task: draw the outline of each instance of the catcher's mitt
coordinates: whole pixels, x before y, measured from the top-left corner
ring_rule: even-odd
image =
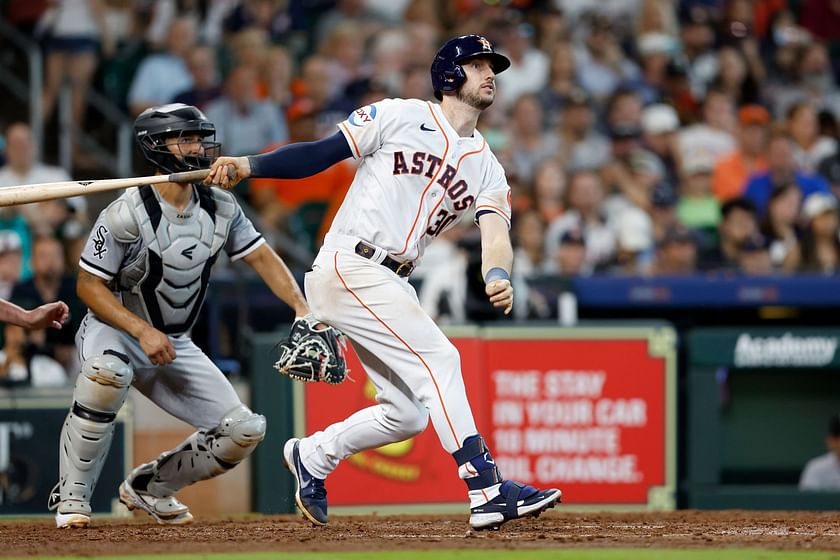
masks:
[[[323,381],[332,384],[338,384],[345,380],[347,373],[344,351],[346,344],[345,336],[335,328],[327,326],[315,329],[319,322],[311,314],[294,320],[288,339],[279,344],[280,356],[274,366],[278,371],[296,380],[307,382]]]

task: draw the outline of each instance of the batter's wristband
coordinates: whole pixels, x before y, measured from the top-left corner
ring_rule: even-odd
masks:
[[[507,271],[500,267],[493,267],[486,273],[484,280],[486,285],[494,281],[499,280],[505,280],[510,281],[510,276]]]

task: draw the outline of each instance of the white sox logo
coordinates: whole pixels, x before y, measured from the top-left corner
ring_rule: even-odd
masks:
[[[105,238],[109,231],[102,225],[100,225],[93,239],[94,255],[101,260],[104,258],[104,254],[109,250],[105,246]]]

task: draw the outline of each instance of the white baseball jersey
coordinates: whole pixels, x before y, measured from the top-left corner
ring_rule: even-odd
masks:
[[[484,212],[496,212],[510,224],[510,190],[502,167],[477,129],[471,137],[461,138],[446,119],[439,105],[415,99],[387,99],[358,109],[338,125],[349,144],[354,157],[361,162],[349,191],[332,224],[324,246],[330,246],[331,237],[342,236],[357,237],[385,250],[397,259],[407,261],[419,259],[428,243],[455,224],[474,205],[477,218]]]

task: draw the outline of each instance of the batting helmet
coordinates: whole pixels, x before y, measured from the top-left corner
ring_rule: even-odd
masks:
[[[134,124],[135,137],[145,158],[157,168],[172,173],[207,168],[220,153],[220,143],[215,141],[216,128],[198,108],[180,103],[174,103],[147,109],[138,116]],[[198,135],[202,137],[202,151],[201,155],[175,154],[166,145],[168,139],[176,138],[179,143],[182,136]]]
[[[466,75],[461,64],[470,59],[480,57],[489,58],[496,75],[510,67],[510,60],[505,56],[495,52],[492,45],[485,37],[477,35],[464,35],[449,40],[438,50],[431,67],[431,76],[435,97],[442,101],[443,93],[455,91],[466,81]]]

